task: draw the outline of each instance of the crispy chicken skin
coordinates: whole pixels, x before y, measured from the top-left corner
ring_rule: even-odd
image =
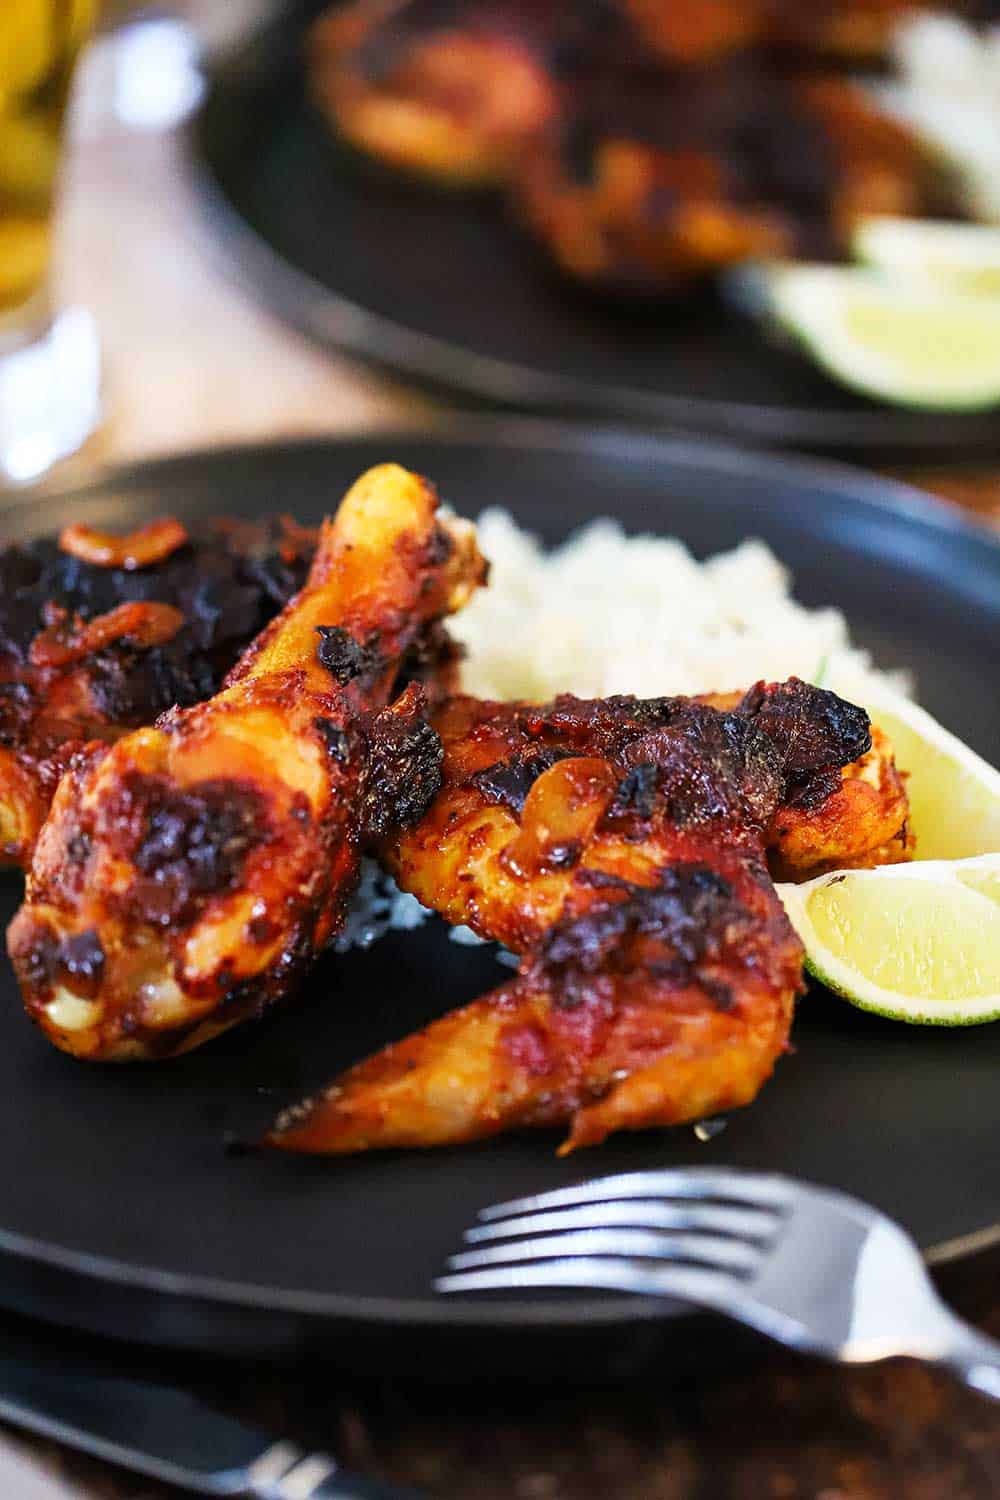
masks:
[[[889,736],[873,724],[871,750],[843,769],[839,784],[815,807],[792,802],[778,810],[768,833],[770,865],[777,880],[801,881],[835,869],[872,867],[908,861],[916,844],[909,822],[909,808],[904,776],[896,766]]]
[[[871,747],[835,774],[832,770],[825,779],[817,777],[778,807],[765,833],[770,870],[777,881],[803,881],[835,869],[864,868],[907,861],[916,844],[909,822],[909,808],[904,775],[896,765],[892,744],[885,731],[871,723]],[[734,711],[750,702],[759,689],[750,694],[710,694],[700,700],[724,711]],[[767,714],[766,704],[757,712]]]
[[[469,525],[438,518],[436,495],[426,482],[393,465],[363,475],[324,527],[307,584],[243,656],[219,695],[193,708],[175,711],[110,747],[96,742],[78,753],[61,782],[29,871],[26,901],[9,928],[8,945],[28,1011],[56,1045],[81,1057],[112,1060],[168,1056],[199,1044],[282,996],[337,929],[356,878],[362,842],[420,816],[439,784],[440,744],[423,717],[423,690],[415,682],[391,702],[403,657],[428,627],[466,601],[485,571]]]
[[[6,548],[0,553],[0,860],[26,865],[58,782],[74,750],[89,739],[112,742],[134,728],[150,724],[171,705],[187,706],[214,694],[241,652],[304,582],[317,536],[284,519],[260,525],[223,519],[188,527],[164,517],[129,536],[115,536],[76,524],[59,537]]]
[[[285,1150],[339,1153],[382,1147],[453,1144],[518,1126],[570,1124],[565,1150],[599,1141],[613,1130],[677,1123],[748,1103],[764,1083],[787,1040],[803,955],[767,871],[766,850],[788,808],[816,811],[843,792],[842,769],[870,753],[870,727],[865,713],[826,692],[795,681],[753,689],[739,700],[557,700],[546,708],[454,698],[433,719],[444,746],[443,788],[423,820],[385,845],[384,859],[402,886],[448,919],[507,945],[522,957],[517,979],[353,1068],[322,1095],[281,1118],[268,1141]],[[852,848],[851,828],[841,828],[841,848]]]

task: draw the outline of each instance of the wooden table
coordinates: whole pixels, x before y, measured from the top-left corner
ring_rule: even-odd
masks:
[[[591,1385],[577,1389],[432,1391],[386,1377],[378,1386],[346,1384],[323,1372],[191,1367],[213,1399],[308,1445],[331,1448],[349,1466],[410,1482],[449,1500],[844,1500],[992,1500],[1000,1494],[1000,1410],[917,1367],[896,1366],[846,1373],[775,1354],[752,1368],[672,1385],[669,1370],[640,1389],[608,1389],[594,1369]],[[89,304],[99,319],[107,357],[107,421],[88,449],[51,480],[59,484],[111,462],[202,445],[411,422],[434,409],[424,397],[342,360],[317,352],[224,279],[195,238],[176,142],[171,136],[127,133],[106,122],[73,144],[64,211],[61,282],[66,296]],[[0,1431],[0,1495],[7,1500],[155,1500],[174,1492],[60,1451],[53,1445]],[[958,1309],[1000,1337],[1000,1296],[993,1267],[985,1263],[948,1276],[948,1291]],[[1000,472],[930,477],[938,491],[1000,523]],[[166,1362],[174,1375],[187,1369],[177,1360]]]

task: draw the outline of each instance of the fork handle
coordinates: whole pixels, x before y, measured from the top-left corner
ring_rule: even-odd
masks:
[[[1000,1342],[980,1332],[956,1317],[950,1317],[949,1336],[938,1356],[937,1362],[947,1368],[967,1385],[1000,1402]]]

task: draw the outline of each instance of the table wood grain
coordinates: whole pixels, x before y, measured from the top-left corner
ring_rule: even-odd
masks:
[[[595,1369],[581,1388],[515,1388],[434,1390],[393,1379],[362,1385],[311,1366],[281,1371],[162,1359],[165,1373],[199,1380],[207,1398],[311,1446],[330,1448],[355,1469],[404,1480],[446,1500],[848,1500],[994,1500],[1000,1493],[1000,1410],[920,1368],[896,1365],[845,1373],[775,1353],[752,1367],[673,1384],[669,1368],[637,1387],[609,1388]],[[101,117],[100,98],[70,151],[61,230],[60,283],[63,297],[90,305],[98,317],[106,354],[106,421],[84,451],[49,481],[58,484],[88,476],[109,463],[205,445],[411,423],[435,410],[427,398],[346,361],[319,352],[274,320],[222,274],[196,234],[177,141],[172,135],[130,133]],[[0,1496],[18,1500],[157,1500],[171,1491],[0,1428]],[[914,475],[946,499],[1000,525],[1000,472],[953,470]],[[1000,1337],[1000,1300],[995,1263],[981,1262],[949,1275],[947,1289],[959,1310]],[[108,88],[108,54],[89,70],[94,95]],[[110,1357],[126,1367],[135,1354],[116,1349]]]

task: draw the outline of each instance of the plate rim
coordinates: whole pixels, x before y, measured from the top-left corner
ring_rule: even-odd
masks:
[[[332,289],[280,253],[250,224],[227,194],[207,148],[207,124],[230,71],[240,71],[259,51],[269,29],[266,23],[229,52],[211,59],[205,69],[205,95],[180,132],[183,168],[202,219],[196,225],[204,247],[233,281],[248,276],[265,305],[320,345],[381,364],[411,379],[509,409],[533,409],[538,413],[589,415],[607,421],[655,425],[775,446],[825,446],[847,453],[933,453],[948,444],[923,433],[933,428],[930,418],[961,423],[959,431],[979,452],[1000,451],[1000,410],[977,413],[918,412],[887,406],[854,411],[695,398],[576,378],[571,372],[553,372],[465,349],[462,345],[400,323]]]
[[[840,462],[744,448],[727,441],[603,426],[585,429],[571,423],[532,417],[473,417],[445,414],[438,420],[267,441],[225,443],[106,465],[80,481],[25,491],[0,509],[0,526],[7,515],[101,493],[117,484],[126,486],[194,464],[219,465],[266,456],[417,442],[452,447],[533,448],[537,451],[595,452],[640,463],[647,453],[683,465],[756,472],[757,476],[820,486],[853,503],[986,548],[1000,573],[1000,535],[914,486]],[[451,1299],[375,1297],[333,1292],[311,1292],[156,1268],[43,1240],[0,1227],[0,1259],[44,1266],[100,1284],[128,1287],[161,1296],[324,1320],[422,1328],[578,1328],[582,1321],[607,1327],[697,1315],[697,1309],[644,1297],[580,1297],[564,1303],[552,1300],[487,1302]],[[924,1258],[932,1266],[946,1265],[1000,1247],[1000,1221],[925,1249]]]
[[[156,451],[119,462],[100,463],[93,472],[60,482],[45,481],[0,499],[0,530],[3,518],[26,509],[98,491],[113,482],[127,482],[150,470],[161,472],[208,460],[229,461],[290,451],[425,440],[450,447],[486,445],[504,449],[520,446],[539,449],[593,451],[601,456],[633,455],[637,448],[670,456],[673,461],[693,467],[702,458],[724,470],[752,469],[759,478],[792,479],[836,492],[839,498],[880,511],[888,511],[934,530],[987,547],[1000,562],[1000,531],[913,483],[848,460],[745,445],[735,438],[626,425],[609,420],[586,425],[565,416],[471,413],[450,409],[383,424],[286,435]]]

